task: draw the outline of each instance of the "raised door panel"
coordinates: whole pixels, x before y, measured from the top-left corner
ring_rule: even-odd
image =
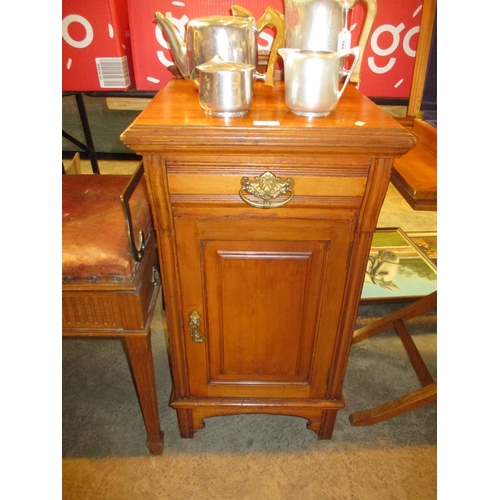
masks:
[[[336,339],[352,232],[350,220],[288,220],[200,219],[187,217],[176,219],[176,229],[185,337],[191,395],[199,397],[260,397],[323,398]],[[191,336],[189,318],[194,310],[200,314],[200,330],[205,342],[195,342]]]
[[[203,253],[206,266],[206,300],[208,312],[209,350],[209,372],[211,384],[246,381],[257,382],[299,382],[306,383],[309,377],[317,311],[315,302],[321,291],[321,280],[329,247],[328,242],[291,242],[273,241],[269,242],[251,241],[240,242],[224,241],[208,241],[203,246]]]

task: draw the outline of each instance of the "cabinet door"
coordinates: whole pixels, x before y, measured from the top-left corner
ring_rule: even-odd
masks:
[[[328,375],[337,335],[350,246],[353,236],[353,225],[350,220],[252,219],[234,219],[181,217],[176,219],[176,231],[187,359],[191,395],[198,397],[249,397],[322,398],[326,390]],[[199,332],[189,319],[195,311],[199,316]],[[197,332],[203,336],[202,342],[195,342]]]

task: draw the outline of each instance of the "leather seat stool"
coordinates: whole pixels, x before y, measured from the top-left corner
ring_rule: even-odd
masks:
[[[151,454],[161,454],[163,450],[163,433],[160,426],[152,351],[150,326],[160,288],[158,266],[157,248],[141,165],[133,176],[123,175],[62,175],[62,332],[64,337],[117,337],[122,338],[136,388],[147,433],[147,448]]]

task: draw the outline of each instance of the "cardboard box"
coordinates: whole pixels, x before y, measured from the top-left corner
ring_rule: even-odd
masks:
[[[423,0],[377,0],[378,10],[373,29],[365,50],[361,72],[361,81],[359,88],[364,94],[370,97],[408,99],[410,94],[418,37],[420,26]],[[352,39],[352,46],[356,45],[360,35],[366,7],[363,2],[359,2],[351,12],[350,27]]]
[[[127,0],[62,0],[62,91],[91,91],[124,90],[133,85],[133,72],[128,15]]]
[[[167,69],[174,61],[162,30],[154,21],[157,10],[165,15],[171,15],[173,22],[183,38],[186,23],[191,19],[213,15],[231,15],[231,5],[239,5],[249,10],[258,21],[268,5],[274,7],[283,14],[284,5],[282,0],[192,0],[188,2],[165,0],[128,0],[131,38],[136,88],[142,91],[159,91],[174,75]],[[266,28],[258,37],[259,50],[270,50],[273,39],[273,32]]]

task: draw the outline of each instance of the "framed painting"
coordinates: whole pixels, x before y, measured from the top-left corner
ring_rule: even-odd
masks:
[[[429,294],[437,290],[437,234],[433,232],[418,232],[406,233],[398,228],[388,228],[386,229],[379,229],[374,233],[372,244],[365,274],[365,280],[361,297],[361,303],[384,302],[399,302],[412,301],[418,298]]]
[[[424,257],[428,258],[435,267],[437,267],[437,232],[421,232],[413,231],[411,232],[407,231],[406,234],[410,239],[413,244],[421,251]]]

